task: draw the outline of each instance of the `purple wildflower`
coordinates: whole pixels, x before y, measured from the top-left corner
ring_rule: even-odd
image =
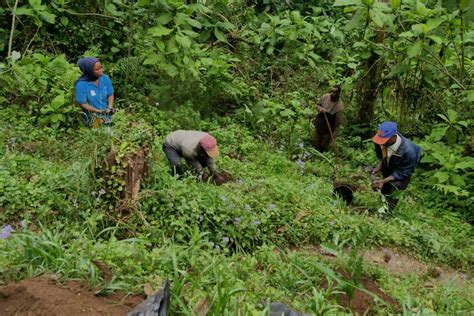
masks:
[[[6,225],[8,226],[3,227],[2,232],[0,234],[0,239],[7,239],[10,235],[13,230],[12,226],[10,225]]]
[[[244,208],[246,211],[250,211],[252,208],[250,205],[246,204],[245,204]]]
[[[304,148],[304,143],[302,142],[297,145],[301,148]]]
[[[106,194],[106,191],[104,189],[100,189],[99,192],[99,196],[102,195]]]
[[[241,179],[240,178],[237,182],[239,186],[240,184],[240,186],[244,185],[244,181]]]
[[[236,226],[240,225],[241,221],[240,217],[235,217],[234,220],[234,225],[236,225]]]
[[[269,204],[268,206],[268,210],[269,208],[271,210],[276,208],[277,206],[274,204]]]
[[[223,243],[226,244],[230,241],[230,238],[228,237],[223,237]]]
[[[254,224],[257,226],[258,226],[262,223],[258,220],[257,220],[253,222],[255,223]]]

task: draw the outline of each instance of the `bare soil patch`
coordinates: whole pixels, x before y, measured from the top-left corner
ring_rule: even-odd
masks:
[[[32,279],[24,280],[19,283],[11,283],[0,289],[0,315],[36,315],[61,316],[66,315],[70,316],[79,315],[125,315],[143,300],[144,296],[127,296],[117,293],[106,297],[96,296],[93,291],[86,288],[78,281],[69,281],[63,284],[58,284],[54,278],[41,277]]]
[[[399,311],[400,307],[398,302],[390,296],[385,293],[372,279],[366,276],[358,278],[358,287],[367,290],[365,291],[356,288],[352,299],[350,300],[346,294],[337,294],[337,300],[340,305],[351,310],[353,313],[363,315],[372,315],[378,309],[376,303],[376,297],[386,304],[391,309],[395,311]],[[350,280],[350,276],[348,272],[344,271],[338,271],[346,280]]]
[[[445,284],[454,280],[454,284],[461,287],[470,277],[466,274],[447,267],[436,266],[424,263],[406,254],[401,253],[394,249],[388,248],[384,248],[382,249],[365,250],[361,254],[366,262],[373,264],[396,275],[405,276],[414,274],[419,275],[425,275],[432,279],[431,281]]]

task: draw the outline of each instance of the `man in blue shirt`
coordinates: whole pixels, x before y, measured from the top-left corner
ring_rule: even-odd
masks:
[[[87,58],[83,58],[78,61],[78,65],[83,74],[77,81],[75,86],[76,92],[76,102],[85,110],[84,115],[84,119],[89,127],[90,126],[96,127],[103,123],[107,125],[111,123],[112,119],[111,113],[116,112],[113,106],[114,102],[114,90],[110,78],[106,75],[104,73],[101,63],[97,58],[89,57]]]
[[[398,198],[392,195],[393,192],[406,189],[411,179],[412,174],[421,158],[422,151],[420,147],[401,135],[397,129],[397,124],[394,122],[386,121],[379,125],[378,132],[372,139],[375,145],[375,153],[379,161],[373,171],[373,175],[379,175],[380,171],[384,179],[378,179],[374,178],[372,182],[372,186],[374,190],[380,190],[387,198],[390,210],[393,210],[398,202]]]

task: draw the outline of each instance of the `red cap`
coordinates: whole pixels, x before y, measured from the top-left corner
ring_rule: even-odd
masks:
[[[218,156],[219,154],[217,143],[216,139],[212,136],[208,134],[206,134],[200,141],[201,147],[205,150],[209,157],[214,158]]]

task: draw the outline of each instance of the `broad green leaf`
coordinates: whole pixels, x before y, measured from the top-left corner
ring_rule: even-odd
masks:
[[[419,0],[417,2],[417,6],[416,6],[418,14],[423,17],[426,15],[427,11],[426,7],[423,2],[422,2]]]
[[[438,116],[444,120],[444,121],[449,122],[449,119],[443,114],[437,114]]]
[[[143,64],[146,65],[154,65],[159,64],[162,60],[163,58],[161,56],[157,55],[150,55],[144,60]]]
[[[110,50],[112,53],[116,53],[119,52],[119,48],[115,47],[111,47]]]
[[[443,39],[440,37],[436,35],[429,35],[428,37],[436,43],[438,44],[442,44],[443,43]]]
[[[457,169],[463,169],[461,170],[468,169],[474,169],[474,159],[468,159],[471,157],[466,157],[465,160],[456,164],[455,164],[454,168]]]
[[[469,121],[458,121],[457,123],[462,126],[468,128],[470,124]]]
[[[185,14],[183,13],[177,13],[174,18],[176,25],[181,25],[186,24],[187,21],[189,17]]]
[[[56,114],[52,114],[49,118],[52,123],[56,123],[60,121],[63,121],[64,119],[64,115],[59,113],[54,113]]]
[[[291,117],[296,113],[292,110],[290,109],[286,109],[281,112],[280,113],[281,116],[286,117]]]
[[[470,102],[474,102],[474,90],[468,90],[466,94],[467,94],[467,100]]]
[[[360,4],[360,1],[354,0],[336,0],[333,5],[334,6],[340,6],[355,5]]]
[[[370,12],[369,14],[372,21],[379,27],[383,27],[385,18],[385,14],[377,10],[370,10]]]
[[[429,30],[428,26],[425,24],[416,24],[411,26],[412,29],[415,33],[417,35],[422,34],[426,34]]]
[[[67,17],[63,16],[61,16],[60,20],[62,25],[67,26],[69,23],[69,21]]]
[[[447,111],[448,117],[450,122],[453,123],[457,120],[458,112],[455,111],[451,109],[448,109]]]
[[[366,10],[358,10],[354,15],[350,21],[346,24],[345,29],[345,30],[350,31],[351,31],[356,28],[358,28],[365,25],[365,23],[367,19],[367,14]]]
[[[138,3],[139,6],[145,6],[150,4],[150,0],[139,0]]]
[[[401,0],[391,0],[391,4],[393,8],[397,9],[399,8],[401,4]]]
[[[357,64],[355,63],[348,63],[347,66],[352,69],[356,69],[357,68]]]
[[[439,141],[443,138],[446,133],[446,132],[449,127],[450,126],[447,126],[443,127],[434,127],[430,134],[430,138],[434,141]]]
[[[388,76],[391,77],[399,75],[407,72],[412,69],[412,66],[409,64],[399,64],[393,68]]]
[[[179,34],[175,37],[177,43],[178,43],[184,48],[190,48],[191,44],[191,43],[190,39],[187,36]]]
[[[161,40],[157,40],[156,42],[155,40],[155,44],[162,53],[166,52],[165,51],[165,45]]]
[[[191,38],[195,38],[199,36],[199,33],[193,32],[195,31],[187,30],[182,30],[181,33],[186,35]]]
[[[407,32],[403,32],[399,34],[399,37],[406,38],[408,38],[416,36],[413,32],[409,31],[405,31]]]
[[[459,8],[463,10],[467,8],[469,5],[470,3],[472,6],[472,0],[459,0]]]
[[[15,15],[21,15],[34,16],[34,11],[31,9],[24,7],[19,7],[21,8],[17,8],[15,12]]]
[[[217,27],[222,28],[226,30],[231,30],[235,28],[235,25],[231,23],[226,21],[227,22],[217,22],[216,25]]]
[[[152,27],[149,31],[152,36],[159,36],[157,37],[169,35],[173,30],[174,29],[169,29],[161,25],[157,25],[159,26]]]
[[[106,9],[111,15],[116,16],[123,16],[123,12],[117,10],[115,5],[111,3],[109,3],[106,7]]]
[[[196,28],[201,29],[202,27],[202,26],[200,22],[191,18],[188,18],[187,23],[188,21],[188,24]]]
[[[214,30],[214,34],[219,41],[223,42],[227,42],[227,40],[224,34],[220,31],[216,29]]]
[[[451,182],[455,185],[462,188],[463,186],[464,188],[466,184],[464,178],[460,175],[456,174],[452,174],[454,175],[451,175]]]
[[[422,42],[423,41],[419,40],[416,42],[411,46],[407,49],[407,53],[409,57],[414,57],[420,55],[420,54],[422,50]]]
[[[174,65],[170,64],[160,64],[160,68],[166,72],[169,76],[174,77],[177,75],[178,75],[178,70]]]
[[[444,22],[443,21],[443,20],[439,18],[434,18],[436,19],[429,19],[426,23],[430,31],[431,30],[435,29]]]
[[[42,10],[41,0],[30,0],[28,1],[30,5],[35,11],[39,11]]]
[[[48,23],[53,24],[55,23],[55,19],[56,15],[53,14],[46,11],[41,11],[40,13],[40,17],[45,21]]]
[[[61,95],[56,96],[51,102],[51,106],[53,109],[57,109],[63,105],[64,105],[65,101],[64,95],[61,94]]]
[[[173,18],[172,14],[166,13],[161,15],[156,19],[156,23],[161,25],[165,25],[169,23]]]
[[[438,180],[439,183],[446,183],[449,178],[449,173],[440,171],[437,171],[434,175]]]

